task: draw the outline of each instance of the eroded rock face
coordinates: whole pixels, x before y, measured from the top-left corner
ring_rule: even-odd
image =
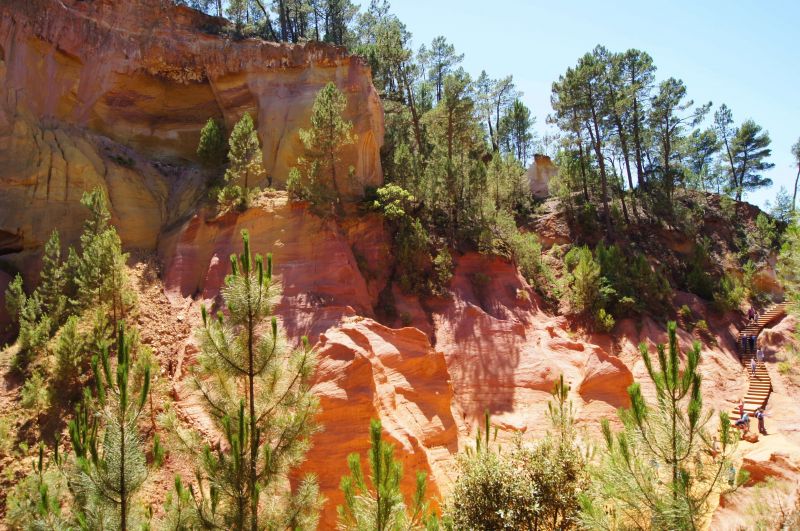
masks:
[[[371,320],[356,317],[348,319],[339,327],[330,329],[320,336],[317,346],[319,361],[314,392],[320,397],[321,413],[318,420],[325,428],[312,439],[314,446],[300,472],[311,472],[317,475],[322,490],[328,499],[321,518],[321,529],[331,529],[335,527],[337,505],[344,501],[339,488],[340,477],[348,475],[347,456],[353,452],[361,453],[362,467],[368,467],[369,431],[370,419],[381,418],[386,440],[396,446],[396,456],[402,461],[405,474],[402,490],[409,498],[414,491],[416,470],[426,472],[431,479],[430,486],[432,496],[439,494],[439,484],[452,474],[452,455],[458,451],[458,425],[451,410],[453,395],[443,354],[433,349],[426,335],[414,328],[390,329]]]
[[[207,300],[217,300],[224,276],[230,272],[230,255],[242,249],[241,230],[248,229],[253,252],[272,253],[276,272],[283,286],[283,297],[278,309],[284,317],[284,323],[290,336],[308,335],[312,343],[322,333],[346,315],[372,316],[372,299],[366,282],[359,269],[350,241],[335,221],[322,219],[308,211],[305,205],[289,203],[284,193],[263,201],[262,205],[242,213],[232,212],[218,218],[208,218],[209,214],[202,211],[162,237],[159,248],[164,268],[164,285],[170,297],[200,297]],[[378,222],[362,232],[362,237],[377,240],[384,238],[382,225]]]
[[[158,0],[128,2],[63,0],[11,0],[0,6],[0,56],[4,65],[0,78],[4,106],[13,115],[25,112],[40,120],[52,120],[87,128],[151,156],[194,158],[200,129],[210,116],[224,121],[229,131],[242,114],[249,111],[256,120],[264,154],[264,167],[276,184],[283,184],[302,149],[297,130],[307,126],[316,92],[332,80],[348,98],[345,119],[352,121],[358,140],[343,153],[340,175],[347,175],[348,166],[353,166],[356,179],[342,179],[341,188],[349,195],[358,195],[364,186],[382,183],[379,149],[383,140],[382,108],[366,65],[343,49],[320,44],[288,45],[253,40],[234,41],[200,31],[219,24],[219,20]]]

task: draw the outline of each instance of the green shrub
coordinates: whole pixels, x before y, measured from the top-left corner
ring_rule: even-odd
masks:
[[[681,319],[687,322],[693,318],[693,312],[689,306],[684,304],[679,308],[678,313]]]
[[[453,264],[452,257],[447,248],[442,248],[433,260],[433,286],[431,291],[434,293],[441,294],[452,278],[453,274]]]
[[[689,291],[707,300],[712,300],[714,296],[714,280],[708,272],[712,267],[709,255],[710,249],[710,241],[706,238],[702,238],[695,246],[691,255],[685,279],[685,283]]]
[[[604,309],[600,308],[597,313],[595,317],[595,322],[598,328],[602,331],[607,333],[611,331],[614,327],[616,323],[614,317]]]
[[[601,274],[601,269],[588,247],[575,247],[568,252],[564,261],[566,269],[564,278],[565,282],[565,290],[570,306],[570,311],[576,314],[583,314],[594,313],[605,305],[605,297],[610,293]]]
[[[67,393],[74,393],[79,388],[78,383],[79,378],[88,368],[87,346],[84,338],[78,330],[78,317],[73,315],[69,317],[60,331],[55,344],[54,350],[56,366],[51,388],[51,395],[55,400]]]
[[[197,154],[203,164],[212,168],[218,167],[224,164],[227,152],[227,145],[224,128],[216,119],[209,118],[201,131],[197,150]]]
[[[739,309],[745,296],[745,289],[739,280],[726,273],[720,278],[717,289],[713,295],[713,299],[716,306],[720,311],[733,311]]]
[[[20,394],[20,404],[25,408],[33,411],[38,422],[41,415],[50,405],[49,395],[47,385],[41,372],[37,370],[32,373],[26,380]]]
[[[782,361],[777,364],[777,369],[780,374],[784,376],[788,375],[792,373],[792,365],[790,362],[786,361]]]

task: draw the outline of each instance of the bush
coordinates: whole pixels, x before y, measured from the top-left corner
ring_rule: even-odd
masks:
[[[601,274],[601,267],[594,259],[587,246],[575,247],[568,252],[564,259],[565,267],[565,291],[567,295],[571,312],[577,314],[595,313],[599,309],[603,307],[605,302],[605,297],[608,293],[608,289]]]
[[[712,267],[709,256],[710,246],[710,241],[706,238],[704,238],[695,244],[689,263],[685,279],[685,283],[689,291],[707,300],[712,300],[714,296],[714,283],[713,279],[708,272]]]
[[[34,371],[24,384],[20,394],[20,404],[25,408],[31,410],[36,414],[37,423],[43,411],[49,407],[50,401],[47,386],[43,376],[40,371]]]
[[[447,248],[442,248],[434,259],[433,262],[433,282],[432,291],[433,293],[440,294],[444,292],[444,288],[448,285],[453,275],[453,264],[452,257]]]
[[[451,494],[451,502],[447,512],[452,521],[454,529],[532,529],[531,524],[537,519],[540,512],[538,493],[529,477],[510,459],[503,455],[487,449],[461,458],[459,462],[459,475]]]
[[[716,306],[720,311],[733,311],[739,309],[745,296],[745,289],[739,280],[726,273],[720,278],[717,289],[713,295],[713,299]]]
[[[215,119],[209,118],[200,133],[200,138],[197,149],[197,154],[203,164],[210,168],[218,167],[224,164],[227,152],[227,145],[223,126]]]
[[[76,395],[79,388],[78,381],[80,376],[85,373],[88,368],[88,360],[86,340],[78,330],[78,317],[73,315],[69,317],[59,333],[54,349],[56,366],[53,380],[51,384],[51,397],[56,400],[65,393]]]
[[[601,331],[605,332],[609,332],[614,328],[615,324],[615,320],[611,314],[607,313],[605,309],[600,308],[597,313],[595,318],[595,322],[597,326]]]

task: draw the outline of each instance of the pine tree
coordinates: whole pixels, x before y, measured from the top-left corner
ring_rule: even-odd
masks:
[[[736,474],[731,462],[737,439],[726,412],[719,415],[718,438],[707,429],[713,413],[704,411],[701,392],[701,377],[698,371],[700,360],[700,346],[697,342],[685,355],[685,364],[681,366],[675,323],[671,321],[668,325],[669,346],[657,345],[659,368],[654,367],[646,345],[639,345],[642,358],[655,387],[656,403],[652,406],[645,401],[639,382],[627,388],[632,407],[619,413],[625,430],[613,434],[607,420],[601,423],[607,451],[595,477],[594,490],[581,498],[583,524],[590,529],[639,528],[668,529],[698,529],[707,516],[712,496],[737,486]]]
[[[228,142],[229,146],[228,156],[229,164],[224,176],[226,185],[220,195],[221,202],[231,199],[236,200],[241,208],[247,208],[251,199],[251,189],[265,177],[266,173],[263,167],[263,156],[258,137],[252,118],[249,113],[245,113],[235,125]]]
[[[347,105],[347,99],[333,82],[329,82],[317,95],[313,106],[310,129],[300,129],[300,137],[305,149],[305,155],[298,160],[298,168],[294,168],[287,186],[294,195],[311,200],[316,205],[334,203],[340,206],[342,198],[340,181],[341,175],[337,176],[337,168],[343,147],[356,141],[352,131],[352,123],[343,119],[343,114]]]
[[[79,379],[88,367],[87,345],[86,339],[78,330],[79,320],[77,316],[71,315],[59,331],[54,349],[56,365],[54,374],[50,386],[51,399],[57,399],[74,398],[75,391],[80,389]]]
[[[116,363],[113,369],[107,346],[91,360],[95,383],[95,396],[91,397],[86,388],[84,402],[77,408],[75,418],[69,422],[69,431],[78,466],[78,472],[75,482],[77,518],[83,528],[98,529],[114,528],[123,531],[134,528],[132,501],[148,475],[141,437],[137,423],[145,408],[150,390],[150,366],[144,366],[142,374],[136,375],[132,369],[136,360],[132,357],[132,347],[137,343],[135,335],[126,332],[124,323],[119,322],[115,344]],[[134,386],[140,389],[138,397],[134,393]],[[98,449],[98,440],[102,435],[102,446]]]
[[[507,153],[511,153],[523,166],[527,165],[529,159],[533,148],[533,142],[534,138],[531,129],[535,122],[535,118],[532,117],[530,110],[517,98],[501,119],[499,127],[500,144]]]
[[[224,129],[216,119],[209,118],[201,131],[197,149],[197,154],[203,164],[212,168],[222,165],[225,161],[227,145],[226,146]]]
[[[302,347],[294,349],[289,346],[274,314],[274,306],[281,294],[280,283],[273,277],[271,254],[265,260],[259,255],[251,256],[248,232],[242,231],[243,254],[231,256],[232,273],[226,278],[223,294],[228,315],[209,316],[204,306],[202,313],[203,327],[197,332],[201,345],[200,371],[196,382],[206,402],[208,411],[224,436],[225,444],[215,449],[205,446],[200,457],[195,504],[199,518],[206,527],[254,531],[265,528],[313,528],[316,523],[320,500],[315,478],[307,476],[293,492],[287,490],[287,475],[302,461],[317,428],[313,419],[318,407],[317,399],[311,394],[309,381],[315,366],[315,357],[304,337]]]
[[[20,315],[24,307],[27,300],[27,295],[24,290],[24,283],[21,275],[17,273],[6,289],[4,296],[5,306],[12,322],[19,324],[20,320]]]
[[[40,296],[43,311],[50,317],[51,324],[55,329],[62,324],[64,319],[68,301],[65,292],[67,284],[67,274],[65,266],[61,258],[61,250],[58,230],[54,229],[45,246],[41,272],[40,284],[37,290]]]
[[[67,262],[68,268],[73,275],[73,285],[67,288],[74,297],[72,304],[75,310],[81,310],[102,305],[107,305],[115,322],[125,316],[126,312],[134,303],[134,294],[130,289],[125,266],[129,255],[122,252],[121,241],[114,227],[109,224],[110,217],[103,192],[98,188],[83,194],[81,203],[89,209],[89,216],[84,223],[84,229],[80,239],[80,253],[71,251]]]
[[[59,452],[59,440],[55,441],[52,459],[45,460],[45,445],[40,443],[37,457],[34,461],[32,473],[17,483],[8,493],[6,500],[6,517],[4,523],[12,529],[38,530],[51,530],[72,529],[69,521],[62,512],[62,502],[68,498],[67,478],[64,472],[64,459]]]
[[[406,529],[437,529],[438,522],[435,513],[429,510],[426,494],[427,485],[425,472],[417,472],[415,493],[410,504],[405,503],[400,487],[403,475],[402,466],[394,457],[394,447],[384,442],[381,437],[381,421],[373,419],[370,424],[369,485],[365,479],[358,453],[353,453],[348,456],[350,475],[342,478],[341,485],[346,504],[337,507],[339,518],[338,529],[352,531],[384,531]]]
[[[737,130],[732,142],[733,164],[733,173],[735,182],[736,200],[741,201],[744,192],[772,185],[772,180],[761,175],[761,173],[774,167],[774,163],[770,163],[764,160],[772,155],[769,146],[771,142],[769,134],[752,120],[746,120]]]
[[[50,403],[47,387],[44,377],[40,371],[36,370],[26,380],[20,394],[20,404],[25,408],[33,410],[38,425],[40,424],[42,412],[49,407]]]

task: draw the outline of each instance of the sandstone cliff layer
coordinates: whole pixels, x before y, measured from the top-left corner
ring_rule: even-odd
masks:
[[[162,0],[123,2],[104,0],[10,0],[0,3],[0,255],[40,248],[52,227],[58,227],[69,242],[80,228],[78,201],[83,191],[99,185],[109,192],[114,218],[126,246],[154,249],[161,229],[185,213],[204,180],[185,166],[194,159],[199,132],[208,117],[223,120],[229,131],[242,114],[249,111],[256,120],[269,182],[280,187],[303,150],[297,131],[308,125],[314,98],[321,87],[332,80],[348,99],[345,118],[353,122],[357,141],[343,153],[341,176],[352,166],[355,177],[339,184],[345,194],[355,197],[367,186],[382,183],[379,149],[383,140],[383,112],[366,64],[339,48],[321,44],[287,45],[252,39],[238,41],[212,34],[222,21]],[[17,257],[15,266],[24,266]]]

